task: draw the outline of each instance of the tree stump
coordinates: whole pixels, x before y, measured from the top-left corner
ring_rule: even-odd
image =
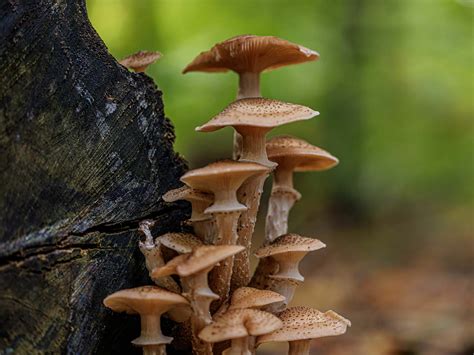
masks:
[[[117,63],[93,29],[88,19],[84,0],[3,0],[0,4],[0,314],[0,354],[68,353],[73,354],[110,353],[115,354],[141,352],[131,346],[130,341],[139,334],[139,318],[112,313],[103,306],[102,301],[107,295],[120,289],[150,283],[137,244],[138,236],[136,229],[140,220],[150,218],[159,220],[153,231],[157,234],[177,230],[188,212],[182,205],[167,205],[161,199],[161,194],[180,185],[179,179],[186,167],[185,163],[173,150],[174,133],[172,125],[164,115],[161,93],[150,78],[143,74],[131,73]]]

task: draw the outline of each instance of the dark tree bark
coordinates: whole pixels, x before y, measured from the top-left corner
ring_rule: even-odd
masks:
[[[179,184],[179,177],[185,169],[185,162],[173,152],[174,133],[171,123],[164,117],[161,93],[150,78],[143,74],[130,73],[116,62],[89,23],[84,0],[0,0],[0,353],[33,354],[46,352],[79,354],[102,353],[133,353],[130,341],[139,334],[138,318],[115,314],[103,308],[102,301],[105,296],[120,289],[149,283],[141,255],[137,247],[137,222],[145,218],[157,218],[156,234],[178,229],[187,211],[178,205],[165,205],[160,198],[163,193]]]

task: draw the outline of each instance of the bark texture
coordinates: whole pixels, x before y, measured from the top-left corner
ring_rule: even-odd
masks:
[[[117,290],[150,283],[138,245],[137,222],[147,217],[157,219],[154,235],[178,230],[188,211],[181,204],[167,205],[160,198],[163,193],[180,185],[178,179],[186,168],[184,161],[173,152],[174,133],[171,123],[164,117],[161,93],[147,75],[130,73],[116,62],[89,23],[84,0],[0,0],[0,333],[0,354],[66,353],[70,354],[113,353],[140,353],[129,342],[139,334],[139,318],[109,312],[102,304],[104,297]]]

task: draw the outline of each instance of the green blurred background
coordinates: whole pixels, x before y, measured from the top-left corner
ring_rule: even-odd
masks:
[[[314,348],[328,354],[471,354],[474,343],[472,285],[474,249],[473,232],[474,163],[473,158],[474,66],[474,0],[348,0],[238,1],[198,0],[87,0],[89,17],[113,56],[118,59],[139,50],[159,50],[165,56],[147,70],[164,94],[165,112],[176,128],[176,150],[188,160],[191,167],[198,167],[217,159],[231,156],[232,129],[207,134],[194,132],[194,128],[210,119],[235,98],[238,78],[234,73],[218,74],[192,73],[182,76],[181,71],[196,55],[218,42],[239,34],[275,35],[318,51],[321,55],[320,61],[281,68],[262,75],[263,96],[309,106],[321,112],[315,120],[288,125],[274,131],[270,135],[289,133],[326,149],[342,161],[330,172],[297,174],[295,185],[304,197],[292,210],[290,231],[318,237],[329,245],[324,251],[306,258],[302,266],[308,281],[299,291],[294,303],[308,304],[323,310],[333,308],[353,321],[353,328],[343,337],[314,341]],[[271,354],[282,350],[271,346],[264,347]],[[263,230],[261,222],[257,230],[257,241]]]

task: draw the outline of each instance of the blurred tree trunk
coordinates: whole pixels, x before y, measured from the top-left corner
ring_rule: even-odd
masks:
[[[173,152],[174,133],[171,123],[164,117],[161,93],[147,75],[130,73],[115,61],[89,23],[84,0],[0,0],[0,342],[0,354],[70,353],[75,354],[104,353],[134,353],[129,341],[138,334],[138,319],[110,313],[101,303],[105,296],[119,289],[149,283],[137,244],[136,224],[145,217],[158,219],[155,234],[178,229],[187,212],[179,206],[164,205],[159,196],[179,184],[178,179],[185,169],[185,162]]]

